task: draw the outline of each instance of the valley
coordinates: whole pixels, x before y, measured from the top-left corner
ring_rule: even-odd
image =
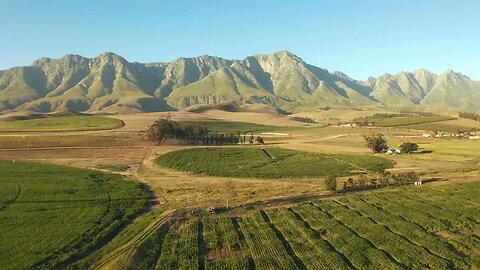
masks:
[[[108,130],[87,130],[77,125],[78,130],[57,131],[55,126],[50,130],[26,131],[21,120],[6,123],[19,129],[0,132],[0,157],[7,164],[23,165],[24,161],[40,164],[48,163],[79,168],[71,171],[88,169],[92,173],[110,175],[112,192],[118,186],[135,184],[149,187],[137,195],[147,199],[131,199],[138,202],[149,200],[148,211],[137,205],[128,223],[120,224],[110,240],[92,248],[75,248],[68,269],[123,269],[128,267],[136,269],[271,269],[316,269],[333,265],[349,269],[367,269],[383,266],[413,269],[433,268],[440,269],[478,267],[478,251],[476,210],[480,163],[478,159],[479,141],[456,137],[440,138],[422,136],[429,131],[405,128],[405,118],[398,125],[374,126],[344,125],[359,117],[375,114],[371,112],[344,109],[335,120],[324,112],[299,114],[314,119],[316,123],[303,123],[291,120],[291,116],[273,113],[237,112],[210,110],[201,113],[181,112],[114,115],[108,117],[125,124],[120,127]],[[139,135],[138,131],[145,129],[159,118],[167,116],[177,121],[203,121],[211,132],[243,132],[264,138],[265,144],[244,144],[228,146],[192,146],[173,143],[156,145]],[[394,174],[415,171],[426,183],[422,186],[393,186],[342,193],[342,186],[351,178],[360,179],[361,175],[376,178],[378,169],[386,169]],[[383,133],[390,147],[395,148],[407,141],[418,142],[419,153],[397,155],[371,154],[365,145],[363,135]],[[446,122],[475,130],[477,124],[474,120],[444,118],[419,120],[418,116],[411,116],[408,125],[441,125]],[[6,185],[1,200],[10,204],[16,189],[8,178],[2,178]],[[46,256],[43,261],[32,259],[41,268],[65,262],[67,257],[58,260]],[[336,176],[338,193],[332,193],[325,185],[324,178],[329,175]],[[48,190],[44,199],[60,209],[65,209]],[[346,243],[355,243],[363,248],[354,250]],[[78,188],[95,197],[87,186]],[[39,171],[39,181],[50,181]],[[448,216],[450,212],[453,207],[457,208],[455,216]],[[49,226],[47,222],[37,218],[41,226]],[[15,201],[5,209],[15,210]],[[82,240],[72,233],[71,239]],[[17,269],[14,263],[6,269]],[[57,244],[64,249],[69,245]]]

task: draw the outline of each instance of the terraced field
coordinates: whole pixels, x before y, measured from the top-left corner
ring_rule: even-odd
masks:
[[[264,210],[253,210],[240,217],[212,217],[194,218],[176,223],[168,229],[156,236],[158,242],[162,243],[150,265],[143,265],[147,268],[166,269],[431,269],[471,269],[480,266],[480,215],[478,195],[480,191],[480,181],[467,183],[443,183],[419,187],[405,187],[385,190],[362,195],[354,194],[321,201],[315,201],[297,204],[287,208],[275,208]]]
[[[146,195],[137,184],[117,176],[81,169],[52,165],[22,162],[0,161],[0,261],[1,269],[52,269],[67,262],[74,257],[81,257],[94,247],[112,237],[137,213],[144,208],[147,200]]]
[[[394,162],[384,158],[372,156],[361,155],[319,154],[276,148],[236,147],[217,147],[215,148],[193,148],[171,152],[163,155],[155,160],[158,165],[199,174],[228,177],[282,178],[315,178],[333,175],[338,176],[352,175],[355,171],[376,171],[383,168],[388,168],[393,166]]]
[[[118,128],[123,126],[123,122],[121,120],[109,117],[99,116],[89,116],[84,115],[80,116],[55,116],[36,119],[20,120],[8,122],[0,122],[0,131],[17,132],[35,132],[58,131],[77,131],[100,130],[105,130]]]

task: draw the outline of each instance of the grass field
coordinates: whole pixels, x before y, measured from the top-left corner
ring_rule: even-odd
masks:
[[[131,217],[144,208],[147,197],[138,184],[126,180],[119,176],[105,174],[88,170],[52,165],[33,163],[5,161],[0,161],[0,264],[2,269],[51,269],[75,256],[81,255],[93,247],[113,237],[126,223]]]
[[[480,160],[479,154],[480,150],[480,142],[475,140],[447,139],[435,139],[427,141],[422,141],[418,142],[419,146],[419,151],[427,151],[428,153],[417,154],[411,155],[402,155],[402,157],[409,158],[419,159],[434,160],[457,161],[464,162],[468,161],[477,162]]]
[[[473,269],[480,267],[478,225],[480,221],[480,202],[476,199],[480,190],[480,182],[466,182],[462,183],[441,183],[419,187],[412,186],[385,190],[362,195],[354,194],[326,200],[301,203],[287,208],[273,208],[265,210],[254,210],[238,217],[212,217],[196,218],[176,223],[168,229],[158,233],[150,244],[161,243],[150,256],[149,264],[143,266],[147,269],[314,269]]]
[[[237,132],[246,133],[277,132],[286,132],[288,131],[302,129],[302,127],[290,127],[270,125],[266,125],[251,123],[244,122],[222,121],[207,121],[206,123],[209,131],[215,133],[215,132],[224,133],[232,133],[236,134]]]
[[[447,116],[417,116],[413,115],[411,116],[406,116],[387,118],[366,118],[372,121],[375,126],[383,127],[387,127],[404,126],[435,122],[444,121],[455,119]]]
[[[417,124],[408,125],[396,126],[399,128],[413,129],[418,130],[422,130],[438,132],[444,132],[457,133],[475,131],[479,130],[479,128],[462,126],[453,124],[448,124],[449,121],[442,121],[440,122],[433,122]]]
[[[280,178],[314,178],[330,176],[344,176],[353,174],[353,171],[375,171],[393,166],[393,161],[375,156],[319,154],[276,148],[234,147],[219,147],[217,148],[194,148],[170,152],[161,156],[156,159],[156,163],[159,165],[184,171],[215,176],[232,177]]]
[[[19,120],[10,122],[0,122],[0,131],[19,132],[32,132],[61,131],[76,131],[99,130],[105,130],[118,128],[123,126],[123,122],[115,118],[100,116],[56,116],[37,119]]]

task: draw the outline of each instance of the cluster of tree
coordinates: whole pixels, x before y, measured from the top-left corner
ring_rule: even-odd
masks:
[[[410,142],[406,142],[402,144],[401,143],[400,147],[399,147],[402,153],[410,153],[415,152],[417,151],[419,147],[417,143]]]
[[[480,123],[480,115],[478,113],[468,112],[459,112],[458,115],[461,118],[470,119],[475,121],[479,121]]]
[[[418,174],[412,171],[395,174],[392,174],[387,171],[383,171],[374,176],[369,178],[366,174],[362,174],[355,178],[348,178],[346,182],[343,183],[343,189],[344,191],[372,189],[389,186],[408,185],[413,183],[419,181]]]
[[[314,119],[306,117],[294,116],[296,117],[292,117],[291,119],[298,122],[311,123],[316,123],[316,121]]]
[[[208,135],[208,130],[206,124],[201,122],[178,121],[174,121],[167,117],[158,119],[155,123],[145,130],[141,132],[143,132],[147,139],[153,141],[157,144],[161,143],[164,139],[169,138],[175,138],[181,140],[186,140],[194,142],[199,141],[203,138]]]
[[[386,140],[383,134],[373,134],[369,135],[365,135],[363,136],[366,143],[366,145],[372,152],[373,153],[380,153],[388,149],[387,141]]]
[[[153,141],[158,145],[168,138],[173,138],[188,144],[213,145],[221,145],[230,144],[247,143],[247,135],[239,132],[234,134],[230,133],[209,133],[207,126],[204,122],[178,121],[171,120],[169,117],[158,119],[154,124],[142,132],[147,139]],[[248,140],[250,144],[257,143],[264,144],[264,139],[260,136],[255,137],[253,134],[250,134]]]

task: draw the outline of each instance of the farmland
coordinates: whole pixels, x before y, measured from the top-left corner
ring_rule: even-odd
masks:
[[[80,256],[88,250],[114,236],[135,214],[144,209],[146,202],[146,195],[138,185],[121,177],[92,171],[61,166],[22,162],[0,161],[0,220],[2,220],[0,232],[0,260],[3,269],[53,268],[67,261],[76,256]]]
[[[395,127],[360,126],[352,127],[330,126],[317,116],[317,125],[305,125],[282,117],[272,118],[270,114],[210,112],[196,114],[172,111],[171,118],[180,121],[204,121],[211,133],[251,133],[264,136],[266,144],[244,144],[233,146],[191,146],[172,144],[155,145],[137,134],[166,113],[126,115],[115,115],[126,127],[116,130],[57,132],[53,129],[40,132],[0,132],[0,156],[4,161],[0,176],[0,216],[4,230],[14,232],[15,238],[0,231],[0,261],[3,269],[52,268],[67,261],[71,269],[346,269],[382,269],[467,268],[478,264],[478,214],[473,205],[477,205],[478,181],[479,169],[478,159],[479,143],[474,140],[423,138],[423,131]],[[374,172],[384,167],[394,174],[415,170],[421,179],[438,179],[451,181],[429,183],[421,187],[389,187],[371,191],[355,191],[340,195],[327,190],[323,179],[327,176],[338,176],[338,187],[352,175],[356,180],[363,171],[368,178],[378,176]],[[391,148],[407,141],[419,143],[421,153],[390,156],[370,154],[364,142],[363,134],[384,133]],[[143,215],[132,217],[135,209],[143,209],[145,198],[138,184],[149,188],[151,205]],[[457,125],[468,128],[475,125],[462,121],[448,120],[418,125]],[[109,206],[107,192],[126,200],[113,200]],[[121,174],[130,179],[126,181],[112,172]],[[22,160],[39,161],[44,164],[22,162]],[[74,167],[47,165],[46,162]],[[97,169],[105,172],[93,171],[79,168]],[[35,164],[35,170],[24,169]]]
[[[252,133],[273,132],[286,132],[292,130],[302,129],[302,127],[288,127],[272,125],[267,125],[252,123],[243,122],[225,121],[209,121],[206,122],[208,130],[213,133],[217,132],[222,133],[231,133],[236,134],[237,132],[244,133]]]
[[[162,243],[161,248],[156,248],[156,260],[151,260],[147,268],[165,269],[367,269],[465,269],[480,266],[478,228],[480,212],[478,209],[479,203],[476,199],[480,186],[478,182],[455,183],[440,183],[423,187],[407,187],[385,190],[362,195],[347,195],[325,200],[304,202],[287,207],[248,211],[243,215],[235,217],[211,217],[195,218],[174,223],[171,227],[154,236]]]
[[[73,115],[75,116],[54,116],[43,118],[35,119],[19,120],[7,122],[0,122],[0,131],[19,132],[29,131],[27,132],[65,131],[77,131],[100,130],[116,129],[123,126],[123,122],[117,119],[109,117],[99,116]]]
[[[355,155],[338,155],[317,154],[277,148],[239,147],[220,147],[216,148],[195,148],[176,151],[165,154],[159,157],[155,162],[159,165],[184,171],[215,176],[230,177],[282,178],[308,178],[332,176],[346,176],[352,174],[354,170],[375,171],[393,166],[394,163],[390,160],[378,157]]]

